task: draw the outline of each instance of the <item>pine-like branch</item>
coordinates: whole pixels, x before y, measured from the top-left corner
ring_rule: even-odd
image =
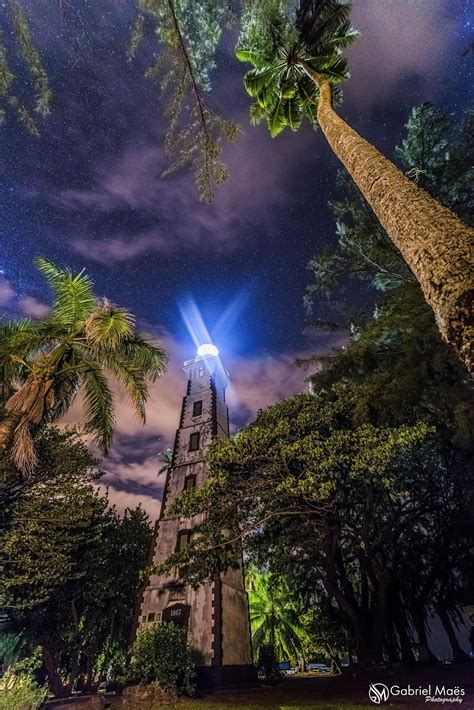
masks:
[[[14,111],[18,119],[32,135],[40,135],[34,113],[44,116],[49,114],[52,96],[46,71],[43,65],[40,54],[33,41],[28,20],[23,8],[18,0],[7,0],[4,6],[8,11],[13,30],[13,37],[26,66],[27,71],[33,85],[34,97],[33,109],[29,109],[19,97],[15,89],[15,81],[16,77],[10,66],[7,48],[0,40],[0,123],[5,120],[8,109]]]
[[[163,177],[187,165],[191,168],[202,200],[209,202],[213,199],[215,186],[223,183],[228,178],[228,171],[221,159],[221,139],[232,141],[236,139],[240,130],[234,122],[225,119],[209,107],[203,95],[210,87],[208,75],[213,66],[213,55],[221,33],[221,26],[226,16],[226,7],[204,2],[188,8],[186,3],[173,0],[139,0],[140,11],[151,16],[160,45],[160,52],[147,72],[148,77],[159,80],[161,93],[166,100],[164,112],[167,124],[164,142],[165,150],[172,162],[163,173]],[[130,51],[135,54],[144,34],[144,16],[140,13],[133,27]]]

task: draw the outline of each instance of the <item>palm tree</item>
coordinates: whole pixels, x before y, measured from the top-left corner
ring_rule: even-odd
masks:
[[[271,135],[276,136],[286,127],[296,131],[305,117],[315,127],[320,127],[336,155],[344,165],[419,282],[426,300],[433,310],[442,335],[455,349],[472,373],[473,363],[470,345],[473,333],[472,306],[474,287],[471,250],[473,232],[450,211],[427,194],[350,127],[332,108],[340,99],[339,84],[349,77],[347,63],[342,54],[358,35],[350,21],[351,6],[335,0],[301,0],[296,10],[285,10],[283,0],[249,0],[243,15],[242,30],[236,52],[237,58],[254,66],[244,77],[245,89],[256,100],[251,109],[251,122],[255,124],[265,119]]]
[[[305,654],[305,647],[308,641],[308,636],[302,621],[302,605],[285,579],[267,572],[259,572],[250,567],[246,575],[249,597],[250,617],[253,649],[256,654],[263,646],[272,645],[279,660],[303,661]]]
[[[106,454],[112,440],[115,424],[114,400],[106,372],[111,373],[125,391],[132,405],[144,421],[148,390],[147,383],[156,379],[164,370],[167,358],[161,346],[137,331],[132,314],[104,299],[94,297],[92,281],[82,272],[74,276],[70,270],[61,268],[43,258],[38,258],[37,265],[55,294],[52,312],[38,323],[28,320],[0,323],[0,400],[3,404],[3,417],[0,409],[0,456],[11,446],[14,461],[21,471],[30,472],[36,460],[31,432],[32,427],[59,419],[70,407],[80,390],[84,400],[85,432],[90,434]]]
[[[158,475],[168,472],[172,465],[173,457],[173,453],[172,449],[168,447],[164,451],[159,453],[158,456],[162,464],[163,464],[158,471]]]

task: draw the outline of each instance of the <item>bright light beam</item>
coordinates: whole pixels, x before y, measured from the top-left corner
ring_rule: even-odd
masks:
[[[247,304],[250,297],[250,292],[247,287],[239,292],[224,311],[212,331],[215,340],[219,341],[231,331],[241,314]]]
[[[181,316],[190,335],[197,349],[200,346],[206,343],[212,343],[212,339],[195,302],[192,298],[188,298],[186,302],[179,304],[179,308]]]

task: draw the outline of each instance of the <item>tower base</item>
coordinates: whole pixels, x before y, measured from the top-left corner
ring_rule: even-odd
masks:
[[[257,686],[258,682],[257,670],[254,665],[226,665],[204,666],[197,667],[197,683],[199,690],[206,691],[219,690],[217,689],[249,688]]]

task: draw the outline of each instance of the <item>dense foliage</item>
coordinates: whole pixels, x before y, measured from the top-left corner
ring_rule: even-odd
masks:
[[[9,670],[0,681],[0,710],[24,710],[26,707],[29,710],[37,710],[43,703],[48,692],[43,688],[39,687],[31,676],[24,674],[15,674]]]
[[[0,679],[0,710],[37,710],[43,703],[47,695],[47,690],[36,683],[33,674],[41,664],[39,656],[39,649],[35,649],[34,653],[28,658],[10,665],[6,671]]]
[[[332,303],[334,316],[341,328],[350,326],[351,336],[346,347],[330,355],[311,379],[313,391],[325,393],[341,382],[356,393],[355,422],[388,425],[423,421],[435,427],[437,441],[461,495],[463,490],[467,503],[457,519],[446,516],[434,529],[430,545],[426,546],[422,536],[413,540],[412,555],[407,556],[401,592],[407,603],[405,612],[411,619],[420,641],[428,647],[426,625],[433,610],[438,614],[449,638],[454,658],[464,658],[454,630],[459,620],[460,606],[464,597],[460,571],[467,587],[474,575],[469,545],[472,538],[471,517],[472,484],[465,474],[472,466],[472,388],[453,354],[440,337],[431,311],[424,301],[420,288],[354,184],[342,174],[340,183],[346,195],[332,206],[337,224],[337,245],[334,249],[313,259],[309,265],[315,280],[307,293],[307,305],[317,313],[323,302]],[[458,123],[431,104],[427,103],[413,109],[407,124],[407,135],[395,153],[408,173],[436,198],[455,211],[469,224],[474,224],[474,206],[468,185],[472,178],[472,115],[471,111]],[[343,303],[346,290],[356,288],[371,305],[363,311],[348,313]],[[326,325],[315,320],[319,328]]]
[[[176,505],[176,511],[187,516],[204,511],[208,517],[201,529],[202,533],[182,554],[176,553],[168,562],[169,567],[178,563],[192,581],[211,574],[213,567],[236,554],[235,548],[221,531],[230,527],[239,543],[242,539],[257,559],[269,561],[273,568],[288,572],[301,568],[314,589],[335,600],[346,617],[356,641],[359,659],[381,657],[385,630],[391,614],[401,607],[401,597],[395,596],[388,605],[389,590],[393,590],[417,541],[428,549],[441,530],[463,513],[464,497],[460,482],[454,478],[437,444],[434,432],[424,424],[377,427],[369,424],[356,426],[352,418],[356,396],[346,388],[334,388],[330,399],[300,394],[258,414],[256,421],[231,441],[215,443],[211,456],[212,473],[207,483],[195,493],[185,494]]]
[[[2,508],[0,605],[12,632],[21,633],[31,646],[40,646],[51,689],[58,696],[68,694],[79,675],[87,686],[91,685],[98,660],[102,655],[102,666],[109,670],[117,646],[125,652],[131,630],[135,605],[140,587],[140,572],[146,566],[151,534],[148,518],[141,508],[128,511],[122,519],[94,485],[100,475],[90,454],[74,431],[62,432],[49,428],[37,440],[39,461],[34,473],[25,481],[6,459],[2,465]]]
[[[332,328],[351,330],[349,345],[326,358],[323,369],[312,378],[314,388],[320,390],[342,381],[349,381],[358,389],[357,412],[360,421],[379,423],[415,422],[418,418],[433,424],[458,446],[469,446],[471,392],[463,369],[439,335],[432,312],[425,302],[419,286],[398,251],[390,241],[358,189],[347,175],[341,174],[339,184],[345,195],[332,205],[336,223],[337,246],[311,260],[312,285],[307,290],[306,305],[313,314],[313,323],[321,329],[329,325],[317,319],[320,309],[333,312]],[[467,186],[472,179],[472,114],[468,113],[462,122],[454,123],[451,117],[428,103],[413,109],[407,124],[407,135],[396,152],[402,162],[402,167],[413,174],[421,185],[447,206],[458,212],[468,224],[474,224],[474,204]],[[369,303],[364,310],[347,312],[347,295],[350,290],[359,294],[359,301]]]
[[[171,624],[156,623],[149,628],[140,630],[131,649],[131,666],[129,672],[130,679],[143,684],[158,682],[162,689],[174,695],[193,695],[195,688],[193,680],[195,675],[194,665],[191,652],[187,644],[187,630]]]

